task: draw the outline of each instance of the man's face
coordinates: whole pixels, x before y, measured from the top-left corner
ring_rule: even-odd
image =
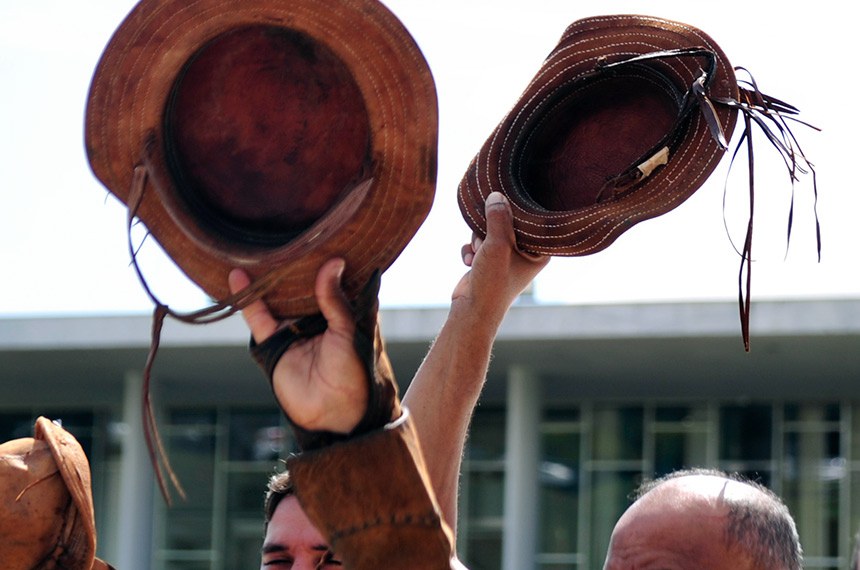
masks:
[[[729,485],[736,485],[736,482],[696,481],[682,481],[665,482],[644,496],[626,511],[617,523],[612,535],[603,570],[752,570],[756,567],[750,557],[726,540],[727,507],[720,500]]]
[[[301,508],[297,499],[293,496],[286,496],[279,503],[268,525],[262,551],[261,570],[328,570],[341,567],[342,564],[329,549],[321,534],[311,523]]]

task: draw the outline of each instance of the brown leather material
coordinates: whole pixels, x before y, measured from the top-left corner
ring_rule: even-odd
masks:
[[[437,570],[450,568],[454,550],[452,532],[443,520],[430,483],[417,435],[408,417],[408,411],[400,419],[384,429],[325,448],[291,457],[287,463],[298,500],[308,517],[327,539],[332,549],[350,570],[378,570],[384,568],[407,568],[417,570]]]
[[[483,202],[492,191],[502,191],[511,202],[518,247],[527,252],[546,255],[577,256],[602,251],[634,224],[673,210],[696,191],[717,167],[736,123],[736,113],[726,107],[710,105],[712,98],[737,99],[738,87],[732,67],[720,47],[704,32],[686,24],[644,16],[621,15],[589,18],[572,23],[515,105],[483,145],[460,182],[457,199],[465,220],[478,235],[486,235]],[[654,156],[666,156],[659,164],[653,162]]]
[[[344,289],[349,297],[356,294],[376,269],[385,270],[406,246],[430,210],[435,190],[438,118],[435,87],[429,67],[412,37],[395,16],[378,0],[250,0],[226,3],[216,0],[141,0],[121,24],[102,55],[91,84],[86,113],[86,146],[91,168],[109,191],[126,204],[187,276],[218,302],[230,301],[226,275],[236,266],[266,285],[255,290],[279,318],[298,317],[318,312],[312,288],[319,265],[333,256],[345,257]],[[130,194],[135,179],[144,181],[138,204]]]
[[[693,194],[712,174],[728,147],[739,114],[744,116],[744,130],[737,149],[746,141],[749,171],[749,217],[743,246],[736,249],[741,258],[738,295],[744,349],[749,351],[749,336],[754,186],[751,128],[755,123],[785,161],[792,189],[800,173],[812,173],[814,198],[818,201],[814,166],[806,159],[787,121],[797,122],[797,108],[760,92],[753,79],[739,81],[735,71],[720,47],[706,33],[690,25],[647,16],[617,15],[584,19],[571,24],[514,107],[483,145],[459,184],[458,201],[463,217],[478,235],[485,236],[484,201],[493,190],[504,193],[511,202],[518,247],[528,253],[576,257],[602,251],[636,223],[670,212]],[[820,259],[821,239],[816,212],[816,232]],[[794,191],[787,232],[790,241]]]
[[[23,438],[0,444],[0,558],[0,567],[10,570],[47,570],[57,568],[72,568],[86,570],[103,570],[113,568],[95,557],[96,535],[89,464],[81,446],[66,430],[43,417],[36,420],[33,438]]]

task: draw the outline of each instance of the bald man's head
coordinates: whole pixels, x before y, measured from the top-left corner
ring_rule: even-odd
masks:
[[[777,570],[799,570],[801,566],[801,551],[794,522],[784,504],[766,488],[716,471],[697,470],[678,472],[646,485],[635,502],[620,518],[613,532],[604,570],[640,569]]]

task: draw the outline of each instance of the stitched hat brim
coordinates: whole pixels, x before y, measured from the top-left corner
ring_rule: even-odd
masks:
[[[694,111],[673,145],[667,161],[636,186],[616,199],[578,203],[573,207],[553,207],[537,202],[534,181],[527,178],[524,151],[536,133],[553,119],[552,109],[566,98],[575,101],[579,93],[595,88],[598,81],[610,82],[612,73],[595,78],[595,70],[600,66],[655,52],[701,47],[714,54],[716,59],[715,77],[710,78],[709,97],[737,98],[737,85],[733,69],[724,53],[707,34],[689,25],[646,16],[618,15],[584,19],[570,25],[513,108],[490,136],[471,163],[459,186],[458,201],[464,219],[477,234],[484,235],[486,231],[483,204],[490,192],[500,191],[508,197],[512,205],[517,242],[520,248],[531,253],[569,256],[595,253],[607,247],[620,235],[637,222],[663,214],[678,206],[698,189],[715,169],[725,151],[714,141],[706,121]],[[676,57],[639,65],[643,69],[650,66],[661,81],[683,93],[702,73],[703,64],[701,59]],[[715,112],[725,135],[729,138],[736,122],[736,112],[719,106]],[[600,152],[606,153],[604,163],[613,160],[613,148],[593,148],[588,151],[600,158]],[[564,191],[557,188],[540,188],[544,194]],[[571,170],[570,177],[585,176],[587,172]],[[646,78],[635,85],[649,89]],[[594,145],[595,141],[585,140],[582,145]],[[610,86],[599,94],[611,93]],[[628,96],[634,99],[635,89]]]
[[[435,189],[438,118],[435,86],[428,65],[412,37],[397,18],[376,0],[341,0],[323,3],[316,0],[245,0],[237,3],[218,0],[145,0],[138,4],[116,31],[101,58],[92,81],[86,112],[86,147],[93,172],[114,195],[128,205],[135,167],[140,166],[149,143],[152,162],[163,167],[163,114],[175,79],[191,56],[211,39],[239,27],[259,25],[280,27],[309,36],[331,50],[349,69],[360,91],[369,120],[371,169],[366,183],[345,198],[307,230],[281,246],[256,248],[233,244],[171,210],[159,196],[159,188],[146,188],[136,214],[174,262],[211,297],[220,300],[228,296],[227,275],[233,267],[242,267],[254,278],[276,270],[279,282],[264,298],[277,316],[299,316],[317,311],[313,290],[316,272],[325,260],[336,255],[346,259],[344,286],[348,295],[356,294],[375,270],[385,270],[405,248],[430,210]],[[169,179],[156,181],[162,186],[170,186]]]

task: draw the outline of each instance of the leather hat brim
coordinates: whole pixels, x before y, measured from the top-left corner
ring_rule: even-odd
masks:
[[[85,135],[88,158],[96,177],[120,200],[128,206],[135,170],[148,161],[151,167],[140,203],[133,212],[182,271],[214,300],[228,298],[227,274],[234,267],[244,268],[253,280],[274,272],[276,284],[263,297],[279,317],[306,315],[318,311],[313,289],[317,269],[334,255],[345,258],[344,287],[348,295],[356,294],[376,270],[384,271],[401,253],[429,213],[435,191],[438,119],[435,85],[429,68],[417,44],[400,21],[377,0],[246,0],[226,3],[219,0],[141,0],[113,35],[95,71],[87,101]],[[280,27],[314,39],[335,54],[350,71],[363,97],[370,127],[370,171],[357,187],[312,226],[286,243],[270,247],[248,247],[225,240],[164,201],[164,194],[172,194],[171,181],[157,175],[165,170],[163,113],[178,73],[201,46],[232,29],[257,25]]]
[[[672,210],[694,193],[711,174],[726,152],[715,141],[701,113],[692,112],[672,142],[660,165],[631,189],[606,200],[600,185],[617,173],[615,139],[652,137],[659,141],[665,132],[644,133],[631,128],[640,122],[648,126],[650,106],[637,106],[640,89],[656,102],[664,89],[667,100],[689,89],[707,66],[701,59],[676,57],[638,63],[626,83],[622,73],[597,73],[602,66],[645,54],[701,47],[714,56],[716,67],[706,95],[712,98],[737,99],[738,88],[732,66],[719,46],[707,34],[692,26],[659,18],[634,15],[618,15],[589,18],[571,24],[514,106],[488,138],[466,171],[458,190],[458,202],[465,221],[479,235],[485,235],[484,201],[491,192],[500,191],[511,201],[518,246],[528,253],[565,256],[586,255],[603,250],[634,224]],[[539,157],[547,162],[569,162],[560,167],[529,163],[528,151],[540,135],[547,139],[565,137],[574,152],[564,148],[554,157]],[[584,197],[558,196],[567,191],[566,183],[578,184],[594,170],[599,173]],[[726,107],[716,107],[716,117],[726,137],[730,137],[736,121],[736,112]],[[564,124],[570,113],[581,113],[569,133],[554,124]],[[620,91],[627,115],[613,112],[612,103]],[[600,118],[588,117],[589,108],[576,107],[580,100],[604,113]],[[558,168],[561,184],[542,172],[549,168]],[[584,123],[592,130],[574,132]],[[553,140],[543,142],[549,149]],[[593,132],[612,128],[611,132]]]

